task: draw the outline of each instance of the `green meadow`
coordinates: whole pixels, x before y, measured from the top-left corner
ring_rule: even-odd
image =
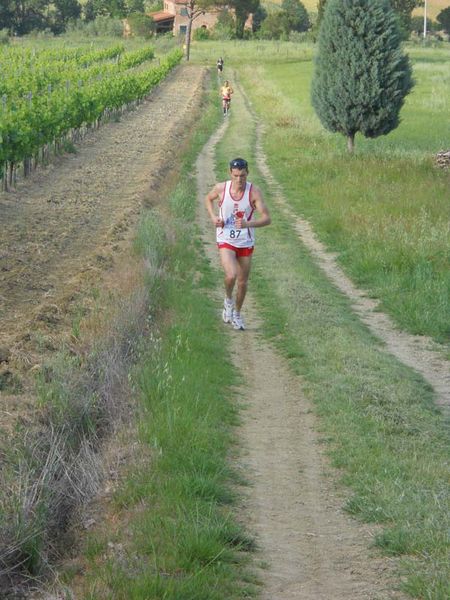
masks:
[[[277,43],[265,46],[230,44],[225,60],[230,70],[223,75],[242,85],[258,118],[265,124],[264,147],[271,169],[293,209],[311,221],[320,238],[339,255],[342,266],[352,278],[381,300],[383,309],[390,313],[400,327],[433,336],[444,348],[449,336],[449,174],[434,167],[433,154],[445,147],[448,129],[449,87],[448,62],[443,51],[411,49],[417,85],[404,107],[402,125],[390,136],[373,140],[358,139],[355,156],[347,155],[344,138],[323,131],[311,108],[309,92],[312,70],[312,48]],[[352,491],[345,507],[353,517],[382,526],[373,543],[381,552],[399,559],[399,586],[414,598],[444,600],[450,596],[448,517],[450,513],[448,421],[434,408],[432,390],[418,375],[389,356],[354,315],[347,300],[327,281],[298,239],[289,220],[276,212],[272,227],[260,231],[252,283],[265,324],[265,333],[305,381],[305,391],[315,405],[334,465],[342,470],[344,482]],[[230,126],[217,149],[218,177],[225,177],[229,155],[243,155],[250,160],[252,180],[261,185],[271,209],[275,211],[266,182],[256,168],[254,120],[244,101],[234,98]],[[193,59],[205,61],[204,48],[198,43]],[[215,56],[211,46],[206,53]]]
[[[357,135],[355,155],[351,156],[346,153],[344,137],[324,130],[314,112],[310,100],[310,87],[313,70],[313,51],[311,47],[289,43],[236,43],[226,46],[225,63],[234,68],[235,78],[243,84],[259,117],[265,125],[264,148],[274,175],[281,185],[293,209],[311,222],[316,232],[329,249],[339,253],[339,262],[355,282],[381,301],[381,309],[389,313],[400,327],[413,333],[431,336],[437,341],[447,343],[450,339],[450,299],[449,170],[440,170],[435,166],[433,155],[448,148],[450,136],[450,61],[447,47],[432,49],[411,47],[408,51],[413,65],[416,85],[403,107],[400,126],[387,136],[369,140]],[[222,51],[221,46],[203,43],[195,45],[194,58],[202,62]]]
[[[259,230],[250,288],[264,322],[263,333],[302,379],[304,390],[317,416],[320,435],[346,493],[345,510],[356,519],[375,524],[374,552],[396,559],[398,586],[412,598],[446,600],[450,597],[449,524],[450,507],[448,419],[435,408],[432,388],[416,373],[393,358],[353,313],[350,302],[329,282],[300,241],[288,219],[276,211],[268,185],[256,168],[255,121],[236,85],[242,85],[254,113],[265,126],[263,142],[269,165],[292,209],[310,221],[321,240],[336,253],[345,272],[374,296],[402,329],[431,336],[444,347],[450,336],[449,211],[449,172],[436,168],[432,156],[449,147],[450,81],[448,48],[409,48],[416,84],[404,107],[400,127],[389,136],[372,140],[357,137],[355,155],[347,155],[345,138],[323,130],[312,109],[310,99],[314,46],[290,42],[194,42],[191,61],[211,67],[211,86],[202,103],[198,128],[191,135],[178,178],[164,202],[145,213],[136,236],[134,258],[145,265],[148,296],[147,316],[142,331],[126,333],[136,339],[136,359],[126,375],[134,398],[132,424],[115,441],[125,447],[126,463],[100,523],[80,536],[81,555],[61,568],[58,579],[68,596],[93,600],[234,600],[259,597],[260,584],[254,571],[254,534],[239,522],[239,488],[244,483],[233,465],[240,451],[234,434],[240,418],[239,389],[242,374],[232,365],[214,292],[222,283],[222,276],[206,259],[196,219],[196,182],[193,173],[196,156],[222,120],[214,65],[217,55],[225,58],[225,73],[236,89],[226,134],[216,149],[216,179],[225,179],[229,157],[243,154],[251,163],[251,180],[261,186],[274,217],[272,227]],[[41,392],[49,403],[56,401],[43,380]]]
[[[195,237],[195,182],[191,175],[196,154],[221,119],[214,69],[212,88],[179,181],[165,207],[158,207],[143,221],[137,241],[138,250],[152,267],[150,285],[158,290],[153,321],[158,327],[132,376],[141,405],[137,438],[150,460],[137,461],[115,495],[113,508],[123,526],[87,538],[84,598],[226,600],[257,597],[260,591],[249,561],[254,544],[251,535],[235,523],[239,507],[233,429],[239,422],[239,408],[234,399],[240,375],[227,360],[227,343],[210,292],[222,283],[220,273],[207,265],[201,243],[186,244]],[[193,61],[213,66],[216,54],[225,56],[225,76],[242,85],[265,126],[264,147],[272,169],[293,209],[308,218],[328,246],[339,253],[342,266],[357,282],[371,290],[403,328],[425,332],[444,342],[448,335],[448,275],[443,265],[448,256],[448,230],[446,226],[449,175],[434,168],[431,156],[445,144],[445,110],[448,93],[444,56],[438,51],[420,50],[413,53],[417,85],[405,107],[402,124],[392,136],[377,140],[358,139],[355,156],[346,155],[345,140],[324,131],[313,114],[309,101],[313,48],[277,43],[205,43],[193,45]],[[376,551],[397,560],[398,587],[415,599],[447,600],[450,594],[449,547],[448,423],[434,407],[432,390],[417,374],[392,358],[353,313],[350,305],[319,270],[286,218],[277,214],[271,227],[260,231],[251,287],[264,321],[264,333],[304,381],[304,391],[314,405],[322,438],[348,492],[345,508],[355,519],[377,524]],[[234,99],[228,130],[216,149],[217,179],[225,178],[229,156],[242,154],[250,160],[252,180],[261,186],[275,215],[267,184],[255,166],[255,123],[243,100]],[[103,559],[109,544],[124,546],[125,557]],[[441,76],[445,91],[436,83]]]

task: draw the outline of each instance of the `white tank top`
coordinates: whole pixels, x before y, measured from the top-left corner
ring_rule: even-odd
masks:
[[[227,243],[235,247],[244,248],[254,246],[254,228],[235,229],[235,220],[236,216],[243,218],[248,222],[252,219],[255,210],[250,201],[250,196],[252,184],[247,181],[245,189],[241,197],[233,197],[231,193],[231,181],[226,181],[225,183],[223,195],[219,203],[219,215],[224,224],[223,228],[216,228],[216,235],[217,243]]]

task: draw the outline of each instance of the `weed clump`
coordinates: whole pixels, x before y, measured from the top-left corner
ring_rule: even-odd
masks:
[[[68,541],[68,528],[74,517],[97,493],[104,476],[104,468],[100,451],[101,443],[105,436],[112,433],[134,411],[131,405],[128,374],[139,353],[140,341],[147,325],[149,293],[139,288],[123,301],[115,316],[108,323],[108,331],[88,349],[83,349],[81,345],[61,353],[40,371],[36,386],[40,405],[37,424],[17,425],[14,436],[4,437],[0,447],[0,590],[18,589],[28,580],[42,578]]]

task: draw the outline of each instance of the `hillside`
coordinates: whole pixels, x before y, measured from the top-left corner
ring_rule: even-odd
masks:
[[[428,17],[435,20],[438,13],[443,9],[449,6],[450,0],[429,0],[427,4],[427,9]],[[303,0],[303,3],[306,9],[311,12],[317,12],[317,0]],[[282,0],[263,0],[262,4],[269,8],[277,5],[281,5]],[[414,11],[414,15],[423,16],[424,8],[419,8]]]

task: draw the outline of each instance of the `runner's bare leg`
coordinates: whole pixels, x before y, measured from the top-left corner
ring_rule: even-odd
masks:
[[[238,267],[237,274],[237,283],[236,306],[236,311],[240,312],[246,295],[247,289],[247,285],[250,271],[251,263],[251,256],[238,257],[237,262]]]
[[[239,265],[234,251],[227,248],[220,248],[219,251],[220,258],[223,270],[224,270],[224,282],[227,299],[231,300],[238,272]]]

